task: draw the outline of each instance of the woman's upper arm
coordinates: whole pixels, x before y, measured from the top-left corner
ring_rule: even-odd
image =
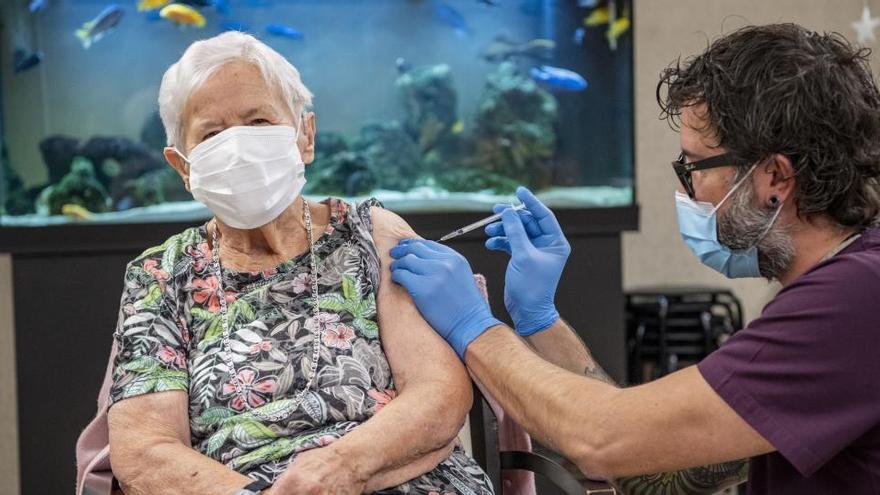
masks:
[[[423,318],[406,290],[392,281],[389,267],[392,260],[389,252],[401,239],[418,237],[403,219],[390,211],[377,207],[372,207],[373,236],[380,259],[380,283],[377,296],[377,306],[381,339],[398,387],[403,390],[408,382],[423,380],[448,380],[470,391],[470,383],[466,370],[454,352],[442,338],[438,336]]]
[[[109,395],[111,405],[108,414],[112,455],[125,461],[128,455],[136,456],[130,462],[137,462],[137,454],[157,441],[180,441],[183,445],[191,446],[188,412],[188,390],[189,378],[186,359],[188,338],[178,321],[174,307],[169,301],[171,290],[167,273],[161,269],[161,258],[148,257],[135,260],[127,267],[117,327],[114,336],[117,351],[114,361],[112,379]]]

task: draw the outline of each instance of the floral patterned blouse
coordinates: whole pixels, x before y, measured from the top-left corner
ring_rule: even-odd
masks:
[[[379,412],[395,395],[394,381],[379,338],[376,310],[376,293],[379,282],[379,259],[371,236],[370,207],[380,204],[374,199],[355,206],[330,198],[331,215],[329,226],[315,242],[319,279],[320,313],[313,314],[309,252],[262,273],[223,271],[235,371],[244,385],[244,397],[238,394],[224,361],[218,287],[205,225],[176,234],[160,246],[149,249],[128,265],[115,338],[119,350],[114,366],[111,404],[129,397],[170,390],[188,391],[192,447],[248,477],[273,482],[300,452],[330,444]],[[459,448],[432,471],[384,493],[426,494],[455,493],[480,495],[493,493],[490,481],[477,464]],[[294,398],[305,387],[311,364],[312,340],[317,334],[322,343],[315,385],[298,407]],[[276,422],[264,421],[245,410],[244,400],[267,416],[284,412],[285,418]]]

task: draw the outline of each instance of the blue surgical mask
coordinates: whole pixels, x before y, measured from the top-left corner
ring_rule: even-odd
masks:
[[[720,242],[717,235],[717,210],[751,174],[755,167],[754,165],[749,173],[734,185],[728,193],[716,206],[709,203],[693,201],[687,194],[676,191],[675,196],[677,216],[680,232],[685,243],[703,264],[730,278],[739,278],[760,277],[757,244],[771,228],[782,208],[781,204],[764,230],[752,246],[744,250],[731,250]]]

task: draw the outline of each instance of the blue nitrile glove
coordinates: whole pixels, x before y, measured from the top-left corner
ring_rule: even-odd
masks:
[[[392,279],[407,290],[425,319],[453,348],[463,361],[467,346],[489,328],[502,323],[493,316],[487,303],[477,287],[470,265],[464,257],[449,247],[428,240],[405,239],[389,252],[395,260],[391,265]]]
[[[554,214],[526,188],[520,186],[515,194],[527,207],[517,212],[510,209],[510,205],[495,205],[495,213],[503,212],[502,221],[488,225],[484,230],[489,237],[486,242],[487,249],[507,252],[512,256],[506,271],[504,297],[505,305],[514,322],[516,332],[522,336],[528,336],[548,328],[560,318],[555,306],[555,294],[560,277],[571,249]]]

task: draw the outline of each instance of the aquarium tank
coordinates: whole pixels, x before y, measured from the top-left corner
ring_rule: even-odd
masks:
[[[526,184],[555,208],[607,208],[633,205],[633,97],[632,0],[188,0],[175,3],[164,0],[3,0],[0,63],[0,227],[42,226],[72,223],[178,222],[206,218],[210,212],[193,199],[161,154],[167,140],[158,114],[157,95],[162,75],[191,42],[229,30],[242,30],[258,37],[293,62],[313,94],[318,127],[315,161],[307,169],[306,196],[316,199],[334,195],[355,201],[374,196],[396,212],[486,211],[495,203],[512,201],[515,187]]]

